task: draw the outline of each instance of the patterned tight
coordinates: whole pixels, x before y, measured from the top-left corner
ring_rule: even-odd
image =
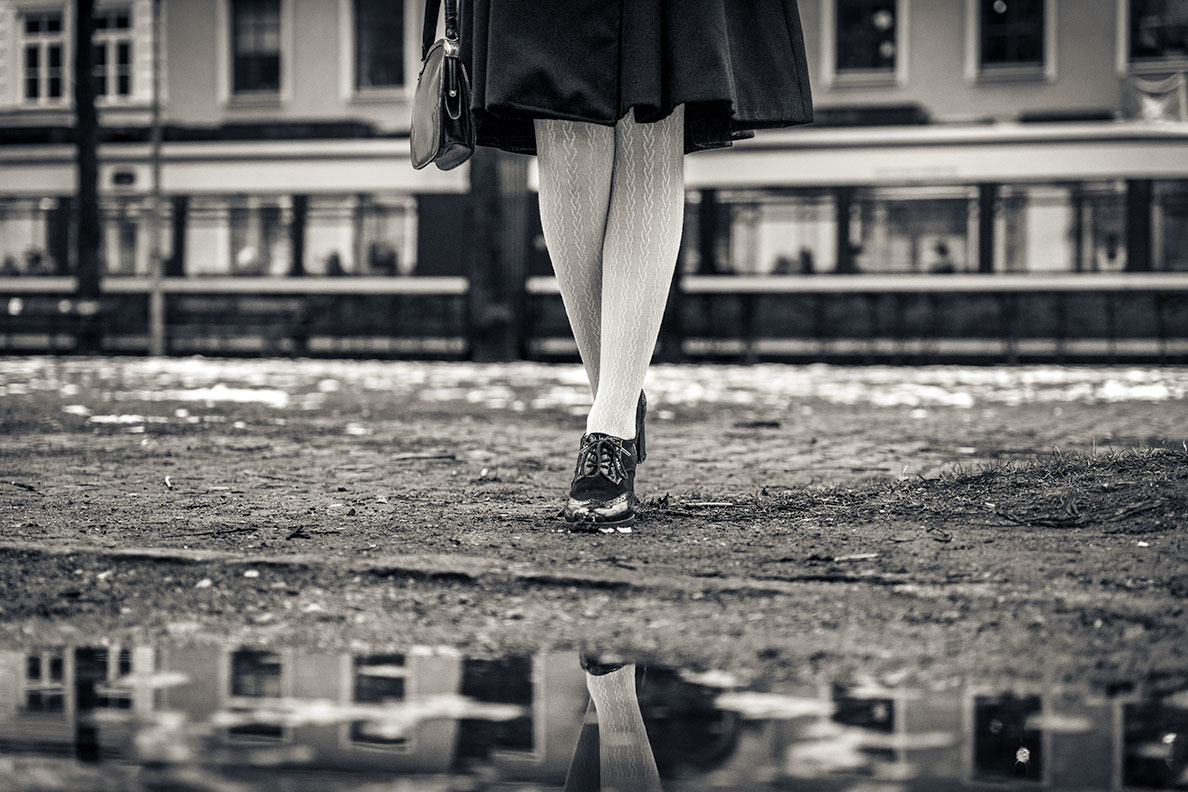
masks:
[[[597,714],[599,734],[599,761],[602,792],[660,792],[661,786],[658,771],[645,728],[635,687],[635,665],[629,664],[618,670],[602,676],[587,675],[587,687]]]
[[[638,124],[630,111],[614,127],[566,120],[536,120],[542,226],[563,299],[594,398],[585,429],[626,439],[635,437],[635,408],[656,343],[680,243],[684,202],[684,106],[678,106],[667,118],[655,123]]]

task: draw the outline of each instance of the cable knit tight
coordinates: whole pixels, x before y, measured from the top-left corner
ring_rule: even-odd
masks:
[[[594,396],[585,431],[634,438],[636,405],[655,346],[680,243],[684,208],[683,152],[684,107],[679,105],[667,118],[655,123],[637,124],[630,112],[613,127],[574,121],[536,119],[542,226],[565,306]]]
[[[587,686],[597,714],[599,734],[599,752],[602,792],[659,792],[661,788],[659,776],[642,717],[635,687],[635,665],[627,664],[620,669],[601,676],[587,675]]]

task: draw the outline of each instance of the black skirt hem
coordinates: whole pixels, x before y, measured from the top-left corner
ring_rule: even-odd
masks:
[[[678,105],[685,104],[685,153],[731,147],[734,142],[754,138],[754,130],[791,127],[813,123],[811,105],[802,118],[738,119],[731,114],[732,101],[707,101],[678,102],[669,107],[659,108],[653,105],[639,104],[627,108],[623,114],[633,113],[637,123],[652,123],[668,117]],[[537,153],[534,123],[536,119],[568,120],[614,127],[619,119],[597,118],[566,113],[549,108],[504,102],[498,109],[474,108],[477,129],[476,145],[496,148],[513,153],[533,155]]]

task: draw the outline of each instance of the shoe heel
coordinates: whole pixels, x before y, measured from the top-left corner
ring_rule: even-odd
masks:
[[[636,425],[636,441],[637,463],[642,463],[646,458],[645,421],[647,406],[647,402],[646,395],[641,391],[640,397],[637,408]]]

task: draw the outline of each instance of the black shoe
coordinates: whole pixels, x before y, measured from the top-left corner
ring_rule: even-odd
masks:
[[[600,676],[608,674],[621,669],[626,663],[613,661],[603,662],[599,660],[598,656],[588,653],[582,653],[579,657],[579,663],[582,669],[593,676]]]
[[[646,458],[645,427],[645,419],[647,408],[647,401],[646,396],[642,390],[637,407],[636,422],[636,434],[637,464],[643,463]]]
[[[561,514],[567,522],[574,526],[603,527],[628,527],[635,523],[636,498],[634,491],[634,479],[637,462],[636,441],[623,439],[602,433],[591,433],[583,436],[569,498]]]

